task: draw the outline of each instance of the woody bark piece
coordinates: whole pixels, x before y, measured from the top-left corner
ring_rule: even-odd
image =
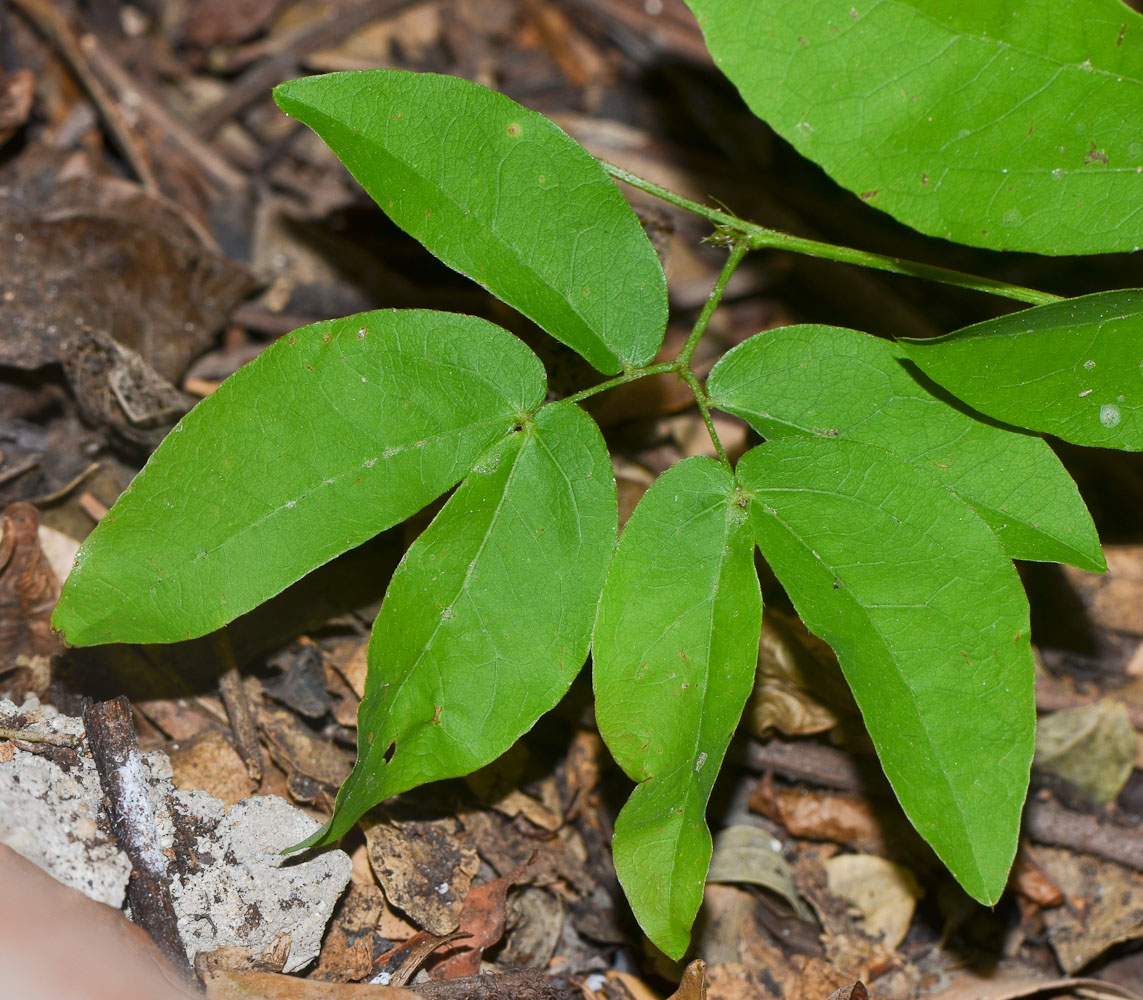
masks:
[[[114,831],[133,868],[127,890],[133,918],[152,938],[168,961],[189,980],[192,975],[178,930],[175,911],[169,888],[166,859],[161,850],[155,814],[148,792],[144,763],[137,746],[128,700],[122,696],[112,701],[85,704],[83,716],[89,744],[108,803]]]
[[[219,679],[219,691],[229,717],[237,751],[244,761],[250,780],[258,786],[263,776],[263,761],[257,734],[257,727],[245,689],[236,663],[231,645],[223,629],[217,640],[227,668]]]
[[[483,975],[440,980],[414,984],[408,988],[428,1000],[572,1000],[572,993],[558,985],[538,970],[514,970],[495,975]]]
[[[1024,811],[1024,833],[1032,842],[1085,852],[1143,872],[1143,832],[1133,827],[1119,825],[1102,818],[1068,809],[1051,800],[1031,797]],[[765,744],[747,743],[744,754],[746,767],[760,771],[769,770],[786,777],[828,788],[872,794],[891,794],[888,784],[869,769],[876,766],[872,760],[865,767],[865,762],[837,749],[806,742],[771,741]]]

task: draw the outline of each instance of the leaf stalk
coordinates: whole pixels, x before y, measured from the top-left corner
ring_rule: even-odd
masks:
[[[705,218],[719,227],[741,236],[751,249],[775,249],[943,283],[1035,305],[1043,305],[1062,300],[1062,296],[937,266],[845,247],[795,236],[749,222],[729,213],[700,204],[613,164],[600,160],[601,165],[614,178],[676,206]]]

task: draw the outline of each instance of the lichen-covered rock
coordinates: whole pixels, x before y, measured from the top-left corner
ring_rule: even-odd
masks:
[[[228,946],[248,948],[256,956],[267,950],[282,931],[291,937],[284,972],[298,971],[317,958],[326,923],[351,874],[350,857],[334,849],[294,859],[282,855],[281,850],[307,838],[319,825],[310,816],[277,796],[252,796],[229,807],[206,792],[174,789],[168,757],[158,752],[144,755],[143,784],[152,808],[158,844],[165,858],[178,926],[189,961],[198,953]],[[21,727],[41,732],[66,733],[78,738],[77,748],[42,757],[9,743],[0,757],[0,840],[64,883],[114,907],[122,907],[131,864],[111,834],[98,773],[83,741],[83,723],[32,701],[20,707],[0,699],[0,720],[20,717]]]
[[[119,908],[123,903],[131,865],[111,834],[97,771],[81,742],[77,750],[54,753],[55,760],[20,749],[13,743],[0,761],[0,840],[66,885],[76,889],[95,900]],[[0,725],[9,727],[18,719],[20,728],[35,733],[67,734],[81,741],[85,730],[81,719],[64,716],[32,699],[21,707],[0,698]]]

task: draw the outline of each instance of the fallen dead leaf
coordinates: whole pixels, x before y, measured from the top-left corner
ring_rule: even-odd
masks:
[[[254,783],[250,778],[244,763],[228,739],[219,730],[207,729],[187,743],[181,743],[167,750],[172,770],[172,782],[176,787],[188,790],[200,789],[207,792],[229,806],[249,796],[254,790]]]
[[[372,814],[365,831],[371,866],[389,901],[404,912],[417,924],[437,936],[449,934],[457,929],[472,880],[479,869],[479,856],[453,817],[433,819],[398,819],[392,813],[381,810]]]
[[[1063,780],[1092,803],[1101,804],[1115,801],[1130,777],[1139,751],[1140,742],[1124,704],[1115,698],[1104,698],[1094,704],[1058,711],[1042,717],[1037,726],[1034,766]]]
[[[359,1000],[423,1000],[419,994],[400,987],[359,984],[317,982],[281,974],[262,972],[223,972],[212,973],[205,981],[207,1000]]]
[[[50,617],[60,593],[60,585],[41,547],[38,533],[39,513],[32,504],[17,501],[5,508],[2,521],[3,536],[0,540],[0,674],[15,668],[19,671],[13,683],[18,692],[44,695],[50,682],[50,659],[61,647],[51,628]]]
[[[924,895],[914,876],[908,869],[878,856],[863,854],[843,854],[824,860],[828,887],[832,893],[850,904],[860,915],[858,921],[860,927],[871,939],[880,940],[885,948],[895,951],[905,939],[912,921],[917,901]]]
[[[474,976],[480,971],[480,963],[485,949],[498,942],[504,934],[506,918],[506,899],[508,889],[521,879],[535,858],[535,854],[529,860],[506,875],[470,889],[465,899],[459,922],[458,932],[463,935],[456,948],[447,953],[428,970],[431,978],[440,979]]]
[[[1115,863],[1061,849],[1042,847],[1037,850],[1037,860],[1047,876],[1060,887],[1070,905],[1044,911],[1043,917],[1050,943],[1064,971],[1073,974],[1116,943],[1143,938],[1143,876]]]
[[[699,958],[689,963],[684,970],[678,989],[667,1000],[706,1000],[707,996],[706,983],[706,963]]]

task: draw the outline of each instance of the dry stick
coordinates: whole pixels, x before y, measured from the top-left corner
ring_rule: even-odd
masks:
[[[83,712],[88,741],[108,804],[114,831],[132,866],[127,892],[134,921],[148,933],[163,954],[188,981],[194,980],[178,930],[176,916],[169,889],[166,858],[161,850],[154,812],[148,789],[146,768],[138,749],[128,700],[121,696],[115,700],[97,703],[86,700]]]
[[[211,145],[205,142],[187,124],[171,114],[155,96],[133,79],[99,44],[94,36],[88,35],[80,43],[90,61],[91,67],[105,79],[111,87],[121,95],[128,95],[137,113],[150,122],[197,165],[200,170],[228,191],[240,191],[246,188],[249,180]]]
[[[223,628],[213,636],[216,649],[226,669],[219,679],[219,690],[229,718],[237,751],[244,762],[249,777],[256,784],[261,782],[263,775],[263,764],[257,729],[227,631]]]
[[[870,756],[867,768],[855,756],[819,744],[774,740],[764,744],[748,741],[738,754],[738,761],[750,770],[761,771],[771,770],[784,776],[840,791],[890,795],[891,790]],[[1070,810],[1049,799],[1034,797],[1027,802],[1023,817],[1023,833],[1036,843],[1094,855],[1143,872],[1143,831],[1119,825],[1102,818]]]
[[[12,0],[13,4],[26,16],[57,50],[70,67],[100,113],[114,141],[143,186],[150,192],[157,193],[159,188],[150,164],[115,100],[92,71],[83,49],[70,23],[50,0]]]
[[[288,37],[280,50],[251,67],[232,84],[223,98],[200,115],[195,128],[200,137],[206,138],[250,104],[266,96],[273,86],[295,71],[298,63],[309,53],[340,43],[347,36],[367,25],[410,7],[422,4],[427,0],[364,0],[354,7],[338,10],[330,20],[316,26],[309,25],[299,28]]]

